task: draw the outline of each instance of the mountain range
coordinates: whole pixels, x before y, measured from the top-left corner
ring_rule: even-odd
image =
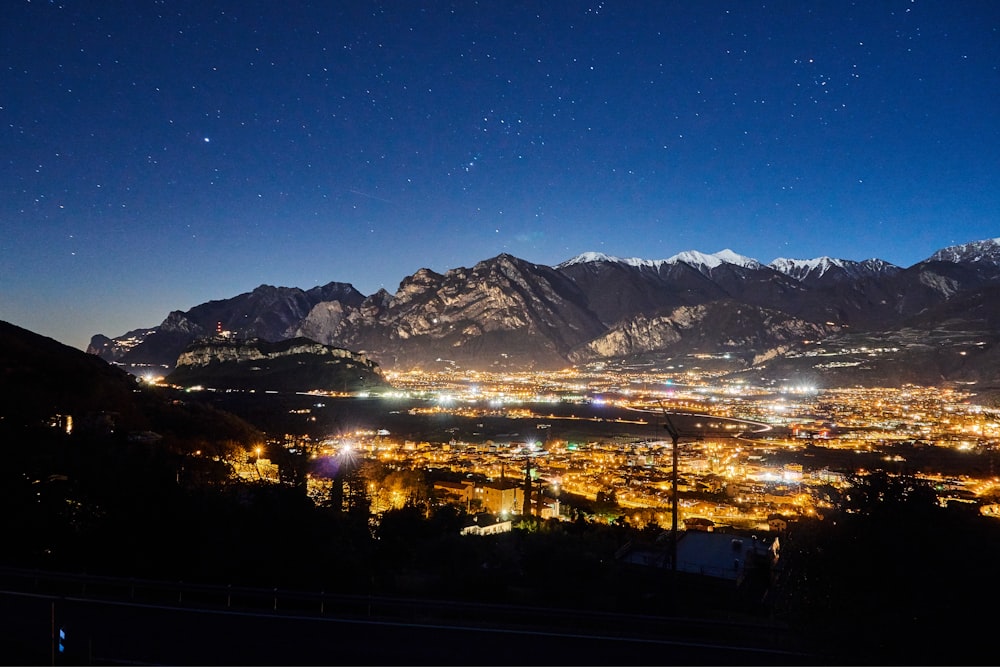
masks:
[[[386,369],[449,368],[508,370],[550,369],[593,363],[641,364],[664,367],[715,358],[726,361],[724,371],[764,379],[856,384],[957,383],[1000,384],[1000,242],[999,238],[945,248],[907,269],[879,259],[856,261],[824,257],[808,260],[778,258],[767,265],[727,249],[712,255],[690,250],[664,260],[626,259],[587,252],[555,266],[534,264],[507,254],[441,273],[424,268],[402,280],[394,295],[383,290],[366,297],[349,284],[334,282],[307,290],[263,285],[247,293],[168,314],[160,325],[111,338],[95,334],[87,351],[134,370],[152,365],[170,371],[189,344],[224,330],[238,338],[280,341],[298,337],[355,351]]]

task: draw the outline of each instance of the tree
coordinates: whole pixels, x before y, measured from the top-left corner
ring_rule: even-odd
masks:
[[[885,471],[879,471],[866,474],[853,474],[848,477],[849,487],[842,495],[840,509],[848,513],[859,513],[869,515],[881,515],[904,512],[909,515],[914,513],[931,511],[938,506],[936,493],[930,483],[909,474],[892,474]]]
[[[995,563],[1000,556],[1000,523],[961,509],[940,507],[930,484],[912,476],[877,472],[852,477],[837,511],[823,520],[799,520],[783,537],[775,612],[804,630],[834,662],[913,664],[959,664],[978,661],[982,651],[990,650],[989,616],[979,612],[978,600],[993,599],[1000,591],[994,575]]]

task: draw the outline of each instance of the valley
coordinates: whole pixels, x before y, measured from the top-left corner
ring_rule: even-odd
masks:
[[[269,434],[267,465],[283,456],[272,450],[291,448],[318,461],[349,456],[397,469],[421,471],[428,489],[400,486],[387,490],[369,487],[373,500],[385,491],[384,510],[424,498],[439,480],[467,484],[469,494],[439,493],[441,502],[454,502],[466,509],[521,514],[521,501],[487,507],[475,502],[477,488],[521,484],[527,471],[546,516],[570,518],[579,510],[603,522],[627,520],[633,526],[669,525],[671,508],[672,443],[664,425],[668,416],[679,432],[679,520],[709,520],[712,526],[767,530],[769,516],[780,515],[785,521],[824,515],[855,476],[875,469],[913,476],[935,487],[941,505],[960,503],[986,514],[996,513],[1000,416],[965,390],[908,386],[897,388],[819,388],[795,384],[758,386],[718,378],[693,365],[685,372],[614,368],[514,374],[389,372],[391,388],[349,395],[318,392],[292,394],[201,391],[199,398],[247,419]],[[323,500],[330,482],[317,474],[310,479],[310,495]],[[241,469],[248,477],[260,474],[256,462]]]

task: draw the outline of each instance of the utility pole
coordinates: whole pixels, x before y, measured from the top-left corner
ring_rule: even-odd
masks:
[[[532,484],[530,472],[530,458],[527,454],[525,457],[525,473],[523,491],[523,496],[522,516],[527,517],[531,515],[531,506]]]
[[[540,475],[537,480],[536,503],[536,513],[539,518],[542,518],[542,512],[543,508],[542,506],[543,500],[542,487],[543,481]]]
[[[678,444],[680,435],[670,419],[668,414],[661,404],[661,408],[665,421],[664,426],[671,438],[672,444],[672,472],[671,477],[672,499],[672,522],[671,545],[671,569],[674,574],[677,570],[678,513]]]

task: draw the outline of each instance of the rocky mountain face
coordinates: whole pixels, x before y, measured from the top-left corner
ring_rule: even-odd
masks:
[[[90,351],[116,363],[175,365],[185,346],[221,326],[239,337],[276,341],[299,337],[360,352],[386,368],[450,366],[487,369],[540,369],[639,355],[725,354],[739,360],[745,370],[765,362],[777,368],[779,358],[809,358],[800,349],[826,339],[871,333],[961,331],[981,339],[990,350],[998,341],[996,292],[1000,283],[1000,238],[940,250],[924,261],[905,269],[875,258],[861,262],[824,257],[811,260],[778,259],[766,265],[728,250],[713,254],[688,251],[664,260],[622,259],[590,252],[553,267],[533,264],[506,254],[440,274],[425,268],[404,279],[394,295],[383,290],[366,298],[347,284],[335,283],[307,290],[262,286],[247,294],[171,313],[159,327],[138,330],[113,339],[95,335]],[[978,375],[984,382],[993,371],[980,369]]]
[[[966,265],[982,273],[985,278],[996,278],[1000,272],[1000,238],[996,238],[954,246],[937,251],[930,257],[929,261],[947,262]]]
[[[204,385],[214,388],[295,391],[323,390],[328,391],[353,391],[387,386],[379,366],[362,355],[340,348],[325,345],[300,337],[274,342],[257,339],[235,339],[215,337],[194,341],[178,357],[174,371],[167,376],[166,382],[182,386]]]
[[[502,255],[469,268],[452,269],[443,275],[424,269],[403,281],[394,296],[349,318],[340,342],[352,349],[359,349],[395,368],[440,363],[454,363],[463,366],[550,367],[564,365],[569,351],[603,332],[605,327],[598,317],[588,309],[586,295],[571,279],[552,268],[532,264],[508,255]]]
[[[821,338],[837,330],[836,326],[807,322],[778,311],[750,306],[731,299],[722,299],[705,304],[692,306],[682,306],[657,316],[640,315],[615,324],[605,334],[594,339],[570,354],[570,361],[587,362],[599,358],[618,358],[666,350],[675,355],[707,352],[753,358],[778,348],[806,340]]]

